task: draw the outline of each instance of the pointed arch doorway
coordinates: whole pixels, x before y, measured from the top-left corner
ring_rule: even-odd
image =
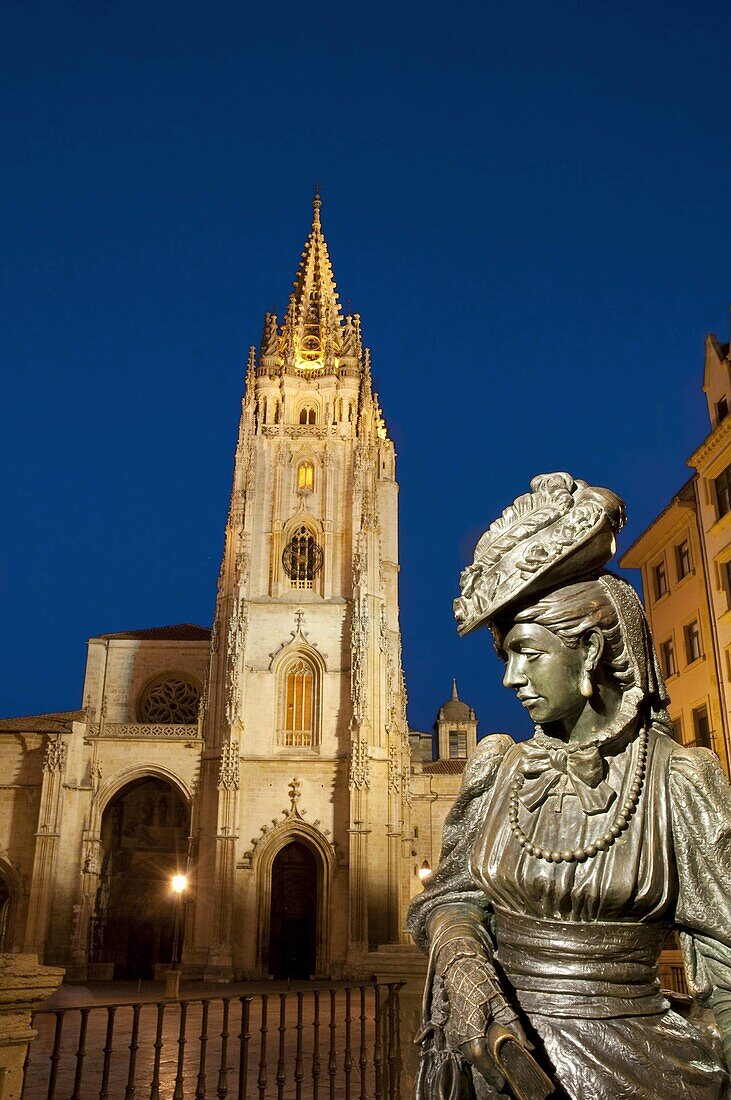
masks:
[[[107,803],[101,816],[102,861],[91,931],[90,957],[92,962],[108,966],[114,979],[153,979],[159,965],[171,964],[174,950],[176,922],[181,920],[180,906],[183,899],[176,899],[171,890],[171,877],[186,867],[190,812],[182,793],[174,784],[158,776],[146,774],[132,780],[119,789]]]
[[[307,979],[317,971],[318,910],[318,897],[321,891],[321,870],[318,859],[310,846],[299,840],[293,840],[281,848],[273,860],[271,870],[271,894],[269,936],[269,973],[276,979]]]

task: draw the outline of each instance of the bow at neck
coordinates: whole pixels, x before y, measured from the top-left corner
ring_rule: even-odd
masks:
[[[520,800],[528,810],[532,811],[541,805],[559,784],[569,793],[573,792],[578,798],[583,811],[588,815],[605,812],[616,798],[616,790],[605,780],[606,765],[598,744],[594,742],[575,748],[570,748],[555,740],[539,733],[534,739],[523,746],[521,770],[526,779],[519,793]]]

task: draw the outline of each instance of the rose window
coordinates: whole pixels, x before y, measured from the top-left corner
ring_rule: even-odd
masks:
[[[146,687],[141,697],[138,708],[140,721],[144,723],[183,724],[193,724],[197,723],[200,692],[195,684],[179,676],[166,675],[155,680]]]

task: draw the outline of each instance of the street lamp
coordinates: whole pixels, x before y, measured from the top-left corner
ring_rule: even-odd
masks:
[[[175,897],[174,932],[172,954],[172,968],[178,971],[180,963],[179,954],[181,937],[180,933],[181,913],[183,902],[183,895],[188,885],[188,879],[186,875],[178,873],[171,877],[171,887]]]

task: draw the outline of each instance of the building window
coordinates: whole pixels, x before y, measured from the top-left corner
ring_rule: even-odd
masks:
[[[686,659],[689,664],[700,659],[702,655],[701,638],[699,625],[696,619],[684,627],[684,635],[686,655]]]
[[[313,491],[314,485],[314,464],[308,461],[300,463],[298,468],[297,483],[298,490],[303,491]]]
[[[718,563],[718,570],[720,586],[725,594],[726,599],[727,609],[731,609],[731,561]]]
[[[679,581],[691,573],[692,566],[689,541],[685,539],[675,547],[677,577]]]
[[[722,396],[716,403],[716,423],[719,424],[725,419],[728,414],[728,400],[726,396]]]
[[[452,759],[467,759],[467,736],[466,731],[457,731],[451,730],[449,733],[449,757]]]
[[[677,667],[674,649],[674,642],[672,637],[661,643],[660,649],[661,662],[663,673],[666,679],[676,674],[678,670]]]
[[[280,740],[283,745],[294,747],[311,747],[315,741],[315,676],[313,668],[305,658],[299,657],[287,668],[284,679],[285,698],[284,703],[284,722]]]
[[[668,592],[666,567],[664,559],[655,565],[652,570],[653,576],[654,592],[655,600],[658,600]]]
[[[673,739],[679,744],[683,744],[682,725],[682,717],[675,718],[677,719],[672,719]]]
[[[304,524],[297,531],[285,547],[282,556],[282,563],[285,571],[290,579],[291,587],[302,589],[312,589],[314,578],[322,567],[324,558],[323,552],[311,531]]]
[[[138,703],[139,722],[153,724],[168,724],[191,725],[197,723],[200,695],[199,688],[192,682],[179,675],[165,674],[156,678],[145,687]]]
[[[316,425],[316,410],[310,406],[305,406],[300,412],[299,421],[300,425]]]
[[[706,704],[693,709],[692,715],[694,736],[693,747],[699,747],[712,748],[710,724]]]
[[[717,517],[719,519],[724,515],[731,510],[731,466],[728,466],[714,481],[715,493],[716,497]]]

